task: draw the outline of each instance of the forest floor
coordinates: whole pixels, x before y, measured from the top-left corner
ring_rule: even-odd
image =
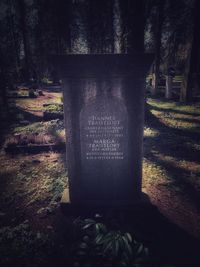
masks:
[[[64,127],[63,122],[58,120],[46,121],[42,119],[44,103],[59,103],[62,96],[61,93],[44,91],[44,95],[34,99],[17,99],[15,104],[18,114],[18,122],[14,121],[8,125],[8,121],[4,121],[3,132],[4,136],[1,137],[0,170],[0,258],[1,266],[54,266],[56,261],[56,266],[68,266],[70,255],[70,248],[73,241],[72,232],[72,225],[77,216],[72,215],[66,216],[61,210],[59,204],[63,190],[67,185],[67,176],[64,152],[42,152],[38,154],[22,154],[12,155],[4,152],[3,147],[8,139],[16,133],[30,134],[29,133],[56,135],[60,132],[63,138]],[[176,102],[148,98],[144,135],[143,179],[142,186],[143,192],[147,194],[152,204],[156,206],[160,215],[167,219],[170,223],[176,226],[188,238],[180,240],[191,240],[196,244],[200,238],[200,204],[199,200],[200,184],[200,104],[184,105]],[[163,231],[160,240],[166,242],[161,238],[166,238],[163,228],[158,226],[156,230],[155,226],[147,234],[154,235],[156,231]],[[178,248],[172,253],[179,255],[174,263],[179,263],[180,257],[185,251]],[[28,125],[24,126],[19,123],[20,120],[30,121]],[[143,236],[148,246],[148,238],[138,232],[138,236]],[[52,124],[55,130],[52,131]],[[172,263],[169,256],[169,263]],[[173,243],[174,239],[169,240]]]

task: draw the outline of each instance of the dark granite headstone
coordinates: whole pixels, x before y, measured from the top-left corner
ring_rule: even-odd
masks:
[[[144,87],[145,75],[150,65],[153,56],[144,54],[134,55],[130,55],[78,55],[58,56],[56,59],[63,82],[65,123],[67,143],[67,158],[69,181],[69,188],[70,202],[74,204],[94,206],[117,206],[130,205],[139,200],[141,194],[142,160],[143,121],[144,113]]]

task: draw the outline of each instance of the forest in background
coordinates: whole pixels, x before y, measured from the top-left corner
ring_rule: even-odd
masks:
[[[155,57],[149,76],[149,90],[152,95],[159,95],[159,85],[164,82],[165,92],[165,97],[169,99],[173,97],[172,90],[172,79],[175,75],[180,85],[177,99],[184,103],[198,97],[200,84],[200,37],[199,18],[200,4],[198,0],[182,0],[178,1],[168,0],[103,0],[99,1],[89,0],[62,0],[58,1],[50,0],[1,0],[0,5],[0,77],[1,81],[0,88],[2,105],[8,106],[7,97],[7,91],[15,89],[16,85],[22,83],[38,86],[50,79],[56,82],[58,78],[56,73],[49,64],[49,56],[53,54],[86,53],[139,53],[143,52],[154,53]]]

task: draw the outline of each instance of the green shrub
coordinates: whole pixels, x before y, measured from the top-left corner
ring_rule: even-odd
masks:
[[[123,232],[119,230],[109,230],[103,222],[98,222],[92,219],[87,219],[83,220],[79,220],[75,222],[76,226],[76,230],[78,233],[78,241],[74,244],[72,249],[73,255],[73,262],[74,266],[112,266],[119,267],[123,266],[126,267],[135,266],[135,264],[143,263],[147,261],[149,252],[147,248],[140,242],[134,239],[131,234],[127,232]]]

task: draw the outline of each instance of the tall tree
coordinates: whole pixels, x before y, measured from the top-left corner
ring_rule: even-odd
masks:
[[[189,51],[188,49],[191,38],[191,34],[192,16],[191,12],[193,1],[188,0],[178,1],[168,0],[165,10],[166,17],[164,25],[164,31],[165,35],[163,47],[163,67],[167,76],[166,79],[166,87],[165,96],[170,99],[172,95],[172,76],[169,75],[169,70],[174,69],[176,74],[176,72],[184,73],[186,58],[185,51]]]
[[[121,51],[121,37],[120,39],[121,31],[121,18],[120,9],[119,0],[113,0],[113,31],[114,37],[113,35],[114,47],[114,53],[120,53]]]
[[[30,45],[29,41],[27,23],[26,7],[26,3],[25,0],[18,0],[19,11],[20,15],[20,26],[23,40],[24,54],[25,58],[25,62],[24,73],[26,81],[28,81],[30,80],[31,72],[31,57],[30,53],[31,53],[30,49]]]
[[[48,66],[48,59],[50,54],[63,54],[71,52],[71,30],[70,26],[71,12],[71,0],[65,1],[66,0],[61,0],[57,2],[53,0],[35,0],[32,8],[34,8],[36,16],[31,20],[35,19],[35,22],[33,26],[32,49],[32,59],[36,76],[39,82],[42,78],[42,77],[47,75],[47,73],[51,71]]]
[[[19,31],[18,26],[16,22],[16,18],[15,3],[14,4],[13,0],[9,0],[8,3],[8,16],[9,34],[10,32],[9,37],[10,35],[12,45],[11,48],[13,52],[14,66],[15,71],[18,78],[19,78],[20,62],[20,55],[19,57],[20,51],[20,44]]]
[[[87,37],[88,43],[89,53],[113,53],[114,51],[114,37],[113,20],[114,0],[109,0],[111,1],[104,0],[98,1],[88,0],[87,3]]]
[[[19,34],[16,32],[20,30],[17,29],[16,20],[16,12],[14,8],[15,6],[13,2],[4,0],[0,2],[0,40],[1,38],[0,47],[0,103],[1,101],[0,108],[4,106],[4,110],[8,111],[8,106],[7,91],[12,84],[12,82],[16,81],[17,77],[16,73],[18,72],[19,48]]]
[[[7,114],[8,112],[8,107],[7,90],[6,91],[7,84],[7,72],[8,70],[6,65],[5,56],[2,52],[0,47],[0,82],[0,93],[1,107],[3,106]]]
[[[160,1],[158,0],[156,3],[156,13],[155,26],[154,24],[155,30],[152,32],[154,33],[155,47],[155,58],[153,66],[152,89],[152,95],[157,95],[158,91],[158,86],[160,74],[161,48],[162,33],[162,29],[164,21],[164,9],[165,1]]]
[[[196,81],[197,83],[198,81],[199,80],[194,78],[194,73],[198,71],[199,65],[200,51],[199,46],[200,48],[200,26],[199,28],[200,22],[200,15],[199,17],[200,11],[200,1],[196,0],[195,1],[194,6],[192,12],[193,21],[192,26],[190,44],[189,48],[187,52],[187,56],[183,75],[183,79],[181,91],[180,96],[180,101],[187,102],[185,101],[190,101],[192,98],[192,90]]]
[[[122,38],[121,45],[121,52],[124,53],[144,52],[144,37],[145,21],[144,14],[145,8],[144,1],[142,0],[119,0],[120,7],[121,13],[121,40]]]

